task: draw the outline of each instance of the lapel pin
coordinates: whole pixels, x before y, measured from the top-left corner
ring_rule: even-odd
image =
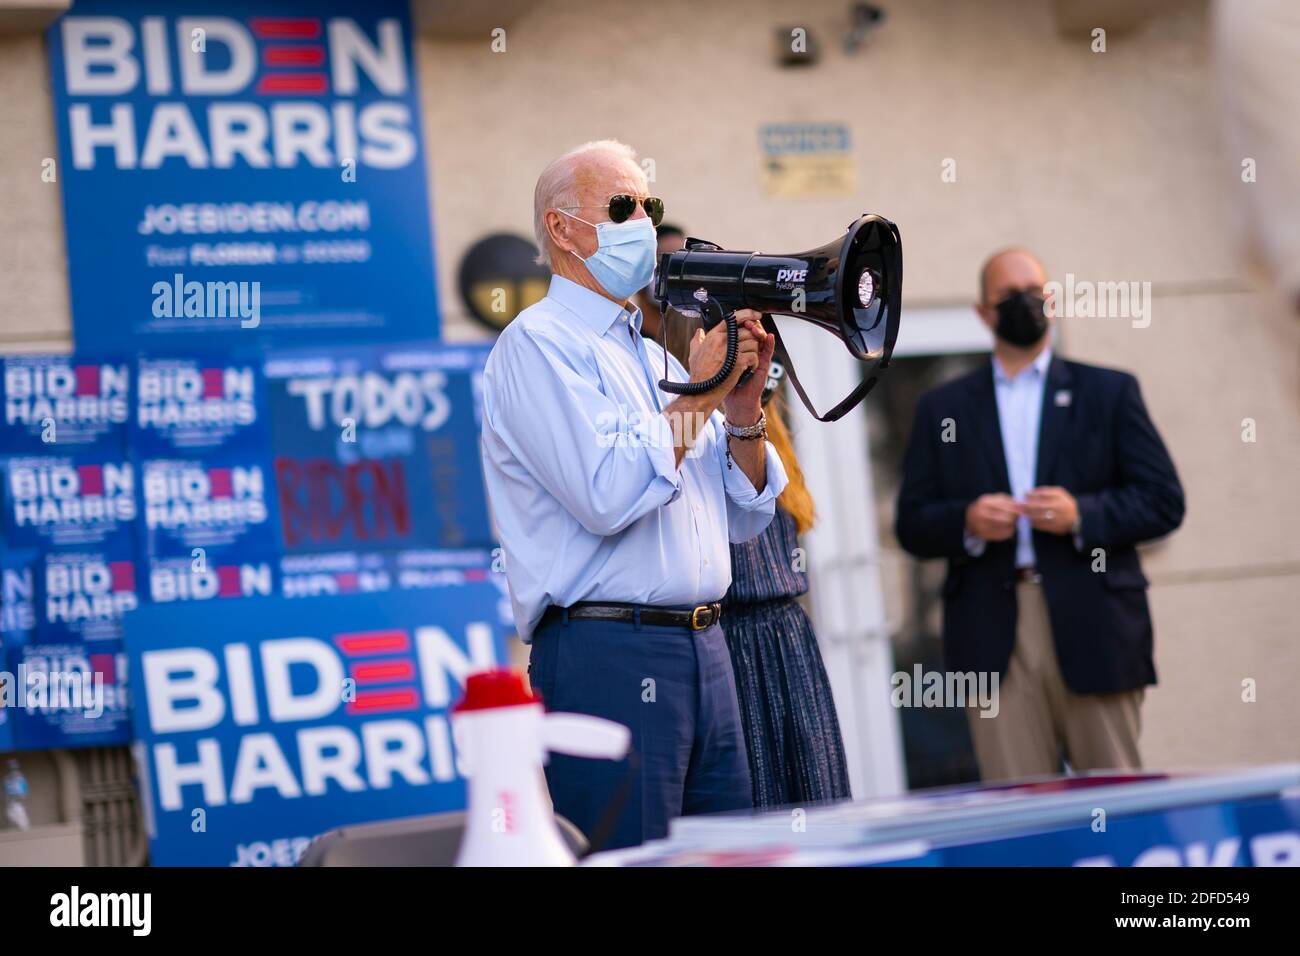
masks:
[[[1054,399],[1056,407],[1067,407],[1071,405],[1072,399],[1072,393],[1067,390],[1060,390],[1055,393]]]

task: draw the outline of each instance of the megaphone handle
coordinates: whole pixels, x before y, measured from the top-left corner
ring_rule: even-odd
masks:
[[[659,382],[660,389],[669,393],[685,395],[697,395],[713,391],[726,380],[734,369],[738,348],[738,326],[734,313],[724,313],[721,305],[711,296],[704,305],[706,316],[704,326],[707,332],[721,322],[725,322],[727,327],[727,353],[717,373],[707,380],[700,382],[672,382],[665,378]],[[745,370],[740,377],[738,383],[746,381],[754,370]]]
[[[726,313],[723,317],[728,324],[729,344],[729,356],[733,355],[732,341],[738,339],[738,324],[735,319],[735,311]],[[736,385],[738,387],[748,381],[754,374],[754,369],[745,369],[738,378]],[[717,311],[721,313],[721,307],[711,299],[710,302],[717,306]],[[729,367],[734,369],[734,361]],[[738,340],[735,348],[738,348]]]

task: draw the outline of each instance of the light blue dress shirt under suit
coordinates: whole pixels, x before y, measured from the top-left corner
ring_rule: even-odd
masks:
[[[1033,363],[1013,377],[1008,377],[995,356],[992,363],[999,424],[1012,498],[1024,503],[1026,494],[1036,486],[1036,469],[1043,397],[1052,351],[1048,346],[1035,359]],[[1032,527],[1028,518],[1022,515],[1017,521],[1016,567],[1035,566],[1035,555],[1032,539]],[[984,552],[985,542],[968,534],[965,542],[968,553],[978,556]]]
[[[518,633],[526,643],[548,605],[568,606],[579,601],[626,602],[664,607],[697,605],[722,599],[731,581],[728,544],[757,536],[769,524],[787,477],[772,445],[766,445],[766,488],[757,492],[738,464],[728,469],[722,413],[714,412],[678,469],[675,463],[672,430],[662,411],[676,397],[657,388],[664,366],[663,349],[640,335],[641,315],[568,280],[554,276],[546,297],[519,314],[502,332],[489,357],[484,376],[482,454],[488,497],[505,555],[507,579]],[[678,361],[669,356],[670,379],[685,382],[689,377]]]

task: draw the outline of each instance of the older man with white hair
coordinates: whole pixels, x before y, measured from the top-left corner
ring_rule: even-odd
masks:
[[[519,634],[532,644],[529,677],[549,709],[602,716],[630,727],[637,757],[621,764],[553,755],[545,773],[556,810],[607,847],[627,846],[665,835],[671,817],[751,806],[750,779],[730,660],[718,619],[730,578],[729,541],[746,541],[766,528],[786,479],[780,459],[766,442],[761,402],[764,374],[737,385],[745,369],[766,368],[774,345],[753,312],[738,313],[740,345],[735,368],[722,384],[704,394],[676,396],[657,387],[666,358],[660,346],[640,336],[641,313],[629,299],[652,280],[662,201],[651,195],[633,149],[613,141],[588,143],[556,159],[540,175],[533,200],[537,240],[553,275],[547,296],[521,314],[504,330],[489,357],[484,378],[483,464]],[[691,341],[689,374],[675,358],[666,360],[674,381],[706,382],[721,368],[726,351],[725,327],[721,325]],[[620,814],[608,813],[627,794]]]

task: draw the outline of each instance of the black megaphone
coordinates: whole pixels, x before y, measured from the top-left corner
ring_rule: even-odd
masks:
[[[664,312],[669,306],[689,317],[701,317],[706,331],[726,321],[729,347],[722,367],[711,379],[699,383],[660,381],[660,388],[674,394],[699,394],[716,388],[734,369],[739,331],[733,314],[741,308],[764,312],[764,330],[776,335],[774,356],[785,368],[789,378],[808,411],[819,421],[836,421],[862,400],[888,367],[899,327],[902,275],[901,237],[895,224],[879,215],[865,214],[849,225],[845,235],[811,251],[784,255],[724,250],[703,240],[687,238],[684,249],[661,256],[654,294]],[[800,383],[771,313],[793,316],[814,324],[839,336],[854,357],[867,365],[862,383],[824,415],[817,412]],[[741,381],[753,373],[747,369]]]

